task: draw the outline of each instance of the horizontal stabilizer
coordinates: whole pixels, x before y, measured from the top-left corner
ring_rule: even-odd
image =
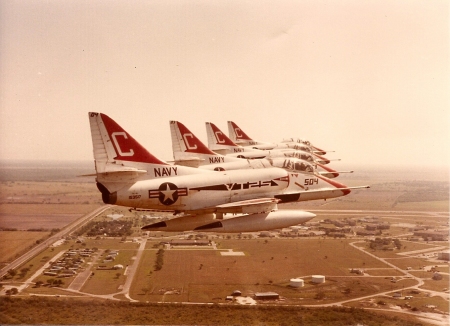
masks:
[[[123,167],[114,167],[110,169],[111,165],[106,165],[105,171],[97,174],[97,182],[102,183],[107,190],[111,193],[120,189],[126,184],[134,181],[143,175],[147,175],[147,171],[145,170],[122,166]]]
[[[175,165],[178,165],[190,167],[194,167],[196,168],[200,166],[204,161],[205,163],[205,159],[203,159],[196,157],[192,157],[194,158],[184,159],[176,159],[174,162]]]
[[[142,174],[146,174],[147,172],[147,170],[139,169],[131,167],[124,166],[120,166],[109,164],[108,166],[107,164],[105,170],[101,173],[100,174],[122,173],[125,174],[135,174],[137,175]]]
[[[106,176],[110,177],[131,178],[135,178],[139,176],[147,173],[147,171],[145,170],[138,169],[127,167],[109,168],[109,166],[108,166],[106,171],[100,173],[88,174],[80,175],[77,177],[95,177],[100,176],[106,177]]]

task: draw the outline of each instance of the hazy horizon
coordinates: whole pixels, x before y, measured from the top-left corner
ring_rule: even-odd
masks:
[[[364,163],[354,164],[337,161],[338,162],[331,162],[329,166],[333,165],[337,169],[341,168],[350,169],[354,169],[350,167],[365,168],[377,168],[400,169],[408,168],[419,169],[427,168],[435,170],[444,170],[450,173],[450,167],[446,165],[432,165],[426,166],[422,165],[406,164],[384,163]],[[49,164],[56,165],[60,163],[73,165],[79,163],[84,165],[88,165],[92,164],[93,169],[94,167],[94,158],[90,159],[6,159],[0,158],[0,166],[4,166],[10,164],[20,163],[27,164]],[[173,158],[167,159],[161,158],[164,162],[173,163]]]
[[[450,165],[450,122],[449,1],[390,0],[322,2],[306,0],[296,1],[239,1],[213,2],[204,0],[144,1],[97,0],[91,1],[68,0],[30,1],[9,0],[0,2],[1,51],[0,108],[0,159],[37,160],[93,160],[88,111],[108,114],[155,156],[166,161],[172,160],[169,120],[181,121],[206,144],[205,122],[213,122],[227,134],[227,120],[233,120],[254,139],[269,142],[278,142],[287,137],[303,138],[330,152],[326,158],[343,160],[329,164],[333,168],[379,165],[387,166],[441,168]]]

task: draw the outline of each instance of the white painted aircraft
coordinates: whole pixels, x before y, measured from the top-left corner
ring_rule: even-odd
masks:
[[[210,122],[206,122],[206,127],[208,143],[208,148],[215,152],[220,153],[227,157],[232,156],[234,157],[250,159],[263,157],[277,161],[278,167],[287,166],[293,166],[293,164],[283,164],[282,159],[297,159],[306,161],[318,168],[320,174],[328,178],[335,178],[339,176],[339,173],[353,173],[353,171],[337,171],[324,165],[329,163],[330,161],[322,157],[312,153],[299,150],[289,149],[260,150],[237,145],[214,124]]]
[[[221,155],[212,151],[193,134],[185,125],[178,121],[170,121],[171,136],[173,153],[175,165],[180,165],[196,167],[209,170],[219,171],[223,171],[243,169],[255,169],[275,167],[282,168],[294,173],[312,173],[315,169],[314,165],[304,160],[290,157],[281,157],[261,159],[247,159],[230,156]],[[269,153],[265,151],[254,151],[256,152]],[[329,174],[329,170],[325,173]],[[260,154],[255,156],[262,156]]]
[[[204,145],[185,125],[178,121],[171,121],[170,123],[173,155],[175,164],[194,167],[198,167],[203,169],[219,171],[243,169],[254,169],[272,167],[277,167],[285,169],[292,172],[303,173],[310,173],[316,170],[322,176],[329,178],[336,178],[341,173],[354,172],[348,171],[339,172],[319,163],[315,162],[313,154],[300,151],[287,152],[271,151],[266,151],[249,149],[242,155],[246,156],[250,153],[249,157],[259,157],[266,155],[266,159],[253,159],[239,158],[238,151],[241,147],[235,144],[212,123],[206,122],[208,138],[214,137],[216,143],[223,142],[218,146],[212,141],[209,143],[219,150],[228,151],[236,155],[222,155],[215,152]]]
[[[325,155],[326,151],[314,146],[308,141],[300,139],[288,138],[290,139],[285,139],[280,143],[273,143],[263,142],[257,141],[248,136],[237,124],[232,121],[228,121],[227,124],[228,125],[229,137],[232,141],[239,145],[244,146],[250,146],[256,149],[268,150],[277,148],[279,149],[284,148],[288,148],[311,152],[320,155]]]
[[[153,156],[128,133],[106,114],[90,112],[89,117],[95,162],[97,186],[102,195],[103,203],[150,210],[169,211],[183,216],[146,226],[142,229],[166,231],[180,231],[195,230],[219,232],[248,232],[281,228],[302,223],[313,218],[315,214],[297,210],[276,210],[279,203],[318,199],[334,198],[349,194],[352,189],[369,187],[349,187],[318,175],[307,176],[277,168],[217,172],[182,166],[174,166]],[[225,213],[237,213],[244,214],[230,218],[222,218]]]
[[[312,162],[317,160],[319,162],[323,164],[327,164],[331,161],[327,159],[313,154],[308,147],[303,147],[307,150],[305,151],[299,149],[281,148],[270,150],[265,150],[247,146],[242,146],[237,144],[227,136],[214,124],[210,122],[206,122],[206,126],[208,143],[208,148],[215,152],[219,153],[223,155],[232,156],[240,158],[252,158],[275,157],[294,157]]]

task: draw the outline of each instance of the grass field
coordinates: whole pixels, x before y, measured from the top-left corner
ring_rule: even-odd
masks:
[[[396,249],[393,251],[385,251],[381,250],[371,251],[371,252],[375,253],[378,257],[385,258],[398,258],[405,257],[409,254],[412,255],[416,254],[413,251],[426,250],[431,253],[434,250],[438,250],[439,247],[444,246],[449,246],[448,242],[437,242],[429,243],[423,242],[421,243],[417,242],[413,242],[405,240],[401,240],[402,249]],[[367,243],[366,248],[370,251],[368,244]],[[403,253],[407,255],[400,255],[398,254]],[[421,253],[416,253],[419,254]]]
[[[399,291],[416,283],[409,278],[392,284],[389,277],[402,275],[401,273],[350,246],[349,241],[317,238],[239,240],[236,235],[224,236],[218,242],[219,251],[194,248],[165,250],[162,270],[154,270],[158,240],[149,240],[132,285],[130,296],[141,302],[192,302],[225,303],[225,297],[235,290],[241,290],[243,295],[250,296],[257,292],[275,291],[281,295],[282,301],[268,303],[276,309],[266,315],[260,310],[225,310],[235,305],[225,305],[225,309],[208,311],[205,305],[195,312],[191,306],[185,310],[176,310],[180,305],[176,304],[166,311],[164,305],[153,309],[151,305],[121,307],[110,302],[93,301],[83,306],[89,300],[74,298],[72,293],[56,288],[27,288],[24,294],[71,296],[70,301],[58,300],[44,303],[50,308],[44,310],[41,297],[34,311],[34,300],[26,304],[29,319],[21,319],[20,313],[0,313],[1,323],[54,323],[58,321],[96,324],[145,323],[177,320],[188,323],[197,323],[202,320],[207,324],[220,323],[224,324],[235,323],[278,325],[280,320],[292,321],[289,317],[293,315],[305,325],[316,325],[320,319],[318,309],[309,315],[306,311],[299,313],[299,309],[283,311],[282,304],[297,305],[327,303],[388,291]],[[408,233],[408,228],[400,223],[427,224],[437,228],[448,227],[448,183],[440,182],[442,175],[424,182],[416,182],[417,174],[407,171],[391,173],[379,170],[341,176],[338,181],[351,185],[371,184],[371,189],[354,191],[348,196],[328,201],[316,201],[282,205],[282,208],[313,210],[320,210],[316,219],[360,218],[369,215],[377,216],[393,225],[389,231],[393,236]],[[27,172],[14,166],[6,175],[0,170],[0,226],[17,224],[21,228],[37,227],[52,228],[57,221],[62,228],[75,219],[101,205],[101,197],[92,178],[78,178],[74,176],[91,172],[68,171],[39,169]],[[14,282],[21,282],[61,250],[91,248],[120,250],[115,264],[130,265],[136,253],[137,244],[116,239],[101,238],[97,240],[87,239],[84,244],[76,244],[74,240],[53,249],[48,249],[25,264],[30,268],[25,278],[16,277]],[[95,294],[117,293],[125,281],[124,270],[97,271],[98,262],[92,265],[94,274],[81,290]],[[427,244],[401,241],[406,248],[393,252],[377,251],[373,253],[402,268],[430,265],[425,259],[400,257],[397,253],[430,248]],[[115,207],[98,218],[105,219],[107,214],[116,213],[134,221],[134,236],[141,236],[140,228],[142,221],[139,213],[131,213],[125,208]],[[407,325],[404,319],[396,323],[394,315],[378,320],[382,313],[378,313],[360,324],[369,325]],[[0,254],[4,257],[17,246],[4,237],[7,233],[0,234]],[[448,275],[441,281],[426,280],[423,288],[442,290],[449,285]],[[436,302],[440,310],[446,301],[419,295],[415,301],[419,307]],[[296,289],[289,287],[289,279],[300,276],[306,281],[303,288]],[[35,243],[34,232],[25,232],[26,236],[21,238],[20,245],[25,246]],[[350,268],[367,269],[369,274],[376,277],[364,277],[349,273]],[[325,275],[327,281],[319,285],[311,284],[311,276],[315,274]],[[221,256],[220,251],[230,250],[244,252],[245,256]],[[71,319],[78,305],[85,307],[76,319]],[[324,309],[328,321],[333,309]],[[340,315],[332,324],[337,324],[345,319]],[[65,279],[64,287],[68,287],[72,279]],[[158,213],[142,213],[154,216],[166,216]],[[46,281],[48,277],[40,276],[36,280]],[[126,296],[120,295],[115,299],[127,300]],[[357,324],[354,319],[344,325]],[[163,233],[151,232],[161,238]],[[10,309],[14,304],[1,305]],[[346,212],[334,212],[330,210],[343,210]],[[223,306],[212,305],[211,309]],[[156,319],[155,316],[168,318]]]
[[[0,264],[13,260],[19,253],[23,253],[25,249],[26,251],[32,245],[41,240],[46,238],[51,232],[37,232],[15,231],[0,231],[0,254],[1,260]]]
[[[361,307],[369,307],[382,309],[390,306],[405,309],[405,311],[409,311],[409,309],[414,308],[418,311],[429,312],[433,312],[435,309],[425,307],[428,305],[436,306],[437,310],[447,313],[449,312],[449,306],[447,301],[440,297],[427,297],[422,294],[412,294],[410,291],[406,290],[401,292],[403,296],[410,295],[414,298],[407,300],[400,298],[394,298],[391,296],[383,296],[375,297],[371,299],[367,302],[353,302],[345,304],[346,306]],[[405,305],[410,305],[410,307],[406,307]],[[385,304],[378,304],[383,303]]]
[[[126,276],[123,274],[127,266],[132,264],[133,260],[132,259],[136,254],[136,250],[120,250],[119,253],[114,262],[105,264],[101,262],[108,254],[104,253],[97,263],[93,265],[92,272],[94,275],[88,279],[82,289],[83,292],[95,294],[112,294],[120,291],[120,287],[125,283]],[[124,265],[124,269],[116,270],[99,270],[96,268],[100,265],[113,266],[118,264]]]
[[[282,291],[291,296],[294,292],[288,287],[290,278],[307,277],[317,274],[332,278],[337,276],[341,278],[328,282],[326,287],[330,293],[341,293],[343,279],[349,278],[351,268],[382,268],[387,266],[374,258],[370,257],[348,245],[347,241],[335,240],[311,240],[307,239],[297,240],[286,239],[268,240],[259,239],[255,240],[220,240],[219,249],[231,249],[236,252],[242,251],[246,256],[221,256],[220,251],[189,249],[175,249],[165,250],[163,268],[159,271],[152,271],[155,259],[155,249],[147,249],[140,266],[140,277],[136,280],[131,292],[131,296],[141,301],[153,301],[178,302],[182,301],[197,302],[220,302],[234,290],[239,289],[245,295],[251,295],[255,292],[268,291]],[[359,284],[365,284],[365,290],[357,289],[354,293],[363,291],[372,292],[386,284],[391,287],[388,280],[380,279],[377,286],[369,286],[366,280],[361,279]],[[312,291],[309,297],[313,297],[321,286],[311,286],[307,285],[302,292]],[[349,281],[348,286],[352,286],[353,282]]]
[[[442,274],[442,279],[438,280],[436,280],[432,279],[433,273],[429,273],[430,278],[425,280],[425,284],[420,288],[436,291],[443,291],[444,287],[448,289],[449,283],[449,275]]]

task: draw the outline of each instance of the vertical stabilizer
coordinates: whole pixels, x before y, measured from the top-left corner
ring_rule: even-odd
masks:
[[[123,161],[156,164],[167,164],[167,163],[157,158],[151,154],[127,132],[112,119],[105,114],[90,112],[89,115],[95,159],[104,160],[108,162]]]
[[[170,121],[171,132],[172,142],[172,147],[174,155],[174,159],[176,159],[175,155],[181,155],[184,153],[195,153],[211,155],[216,155],[212,151],[191,132],[185,125],[180,122],[176,121]]]
[[[178,121],[171,121],[170,123],[172,140],[172,146],[175,164],[196,167],[200,166],[237,160],[236,158],[227,158],[213,151],[197,138],[188,128]]]
[[[241,147],[235,143],[226,135],[214,124],[210,122],[206,122],[206,127],[208,142],[208,146],[211,150],[215,151],[219,151],[225,149]]]
[[[113,120],[105,114],[93,112],[89,112],[89,117],[95,163],[98,187],[104,196],[108,197],[113,192],[119,189],[128,183],[141,179],[152,178],[154,171],[153,167],[162,166],[168,166],[166,162],[160,160],[151,154],[128,133]]]
[[[229,138],[234,142],[237,144],[241,145],[245,145],[254,140],[248,136],[243,130],[232,121],[228,121],[227,124],[228,124]]]

